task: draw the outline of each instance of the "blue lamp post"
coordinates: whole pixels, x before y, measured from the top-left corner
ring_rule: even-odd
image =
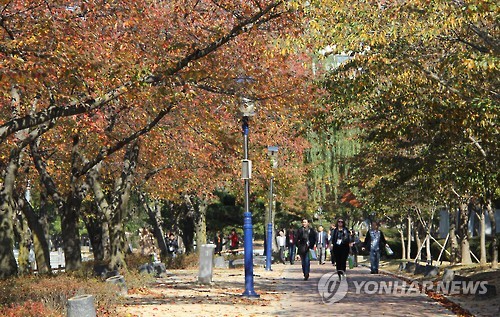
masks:
[[[253,234],[252,215],[250,211],[249,201],[250,189],[251,169],[252,165],[250,160],[248,158],[248,143],[249,121],[249,117],[254,115],[255,105],[253,101],[247,98],[241,98],[242,104],[240,108],[243,116],[242,123],[242,130],[244,141],[243,147],[244,151],[244,157],[242,161],[242,178],[244,181],[244,222],[243,226],[244,234],[244,255],[245,277],[245,290],[242,295],[246,297],[260,297],[254,290],[253,265]]]
[[[274,180],[274,174],[275,173],[271,172],[270,184],[269,199],[269,209],[267,230],[266,253],[266,270],[271,271],[272,255],[273,233],[273,223],[272,219],[273,207],[273,202]],[[271,160],[272,172],[277,166],[277,158],[278,146],[268,146],[268,154]]]

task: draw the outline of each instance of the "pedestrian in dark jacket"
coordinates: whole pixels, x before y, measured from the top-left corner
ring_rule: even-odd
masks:
[[[215,249],[215,254],[220,255],[222,251],[224,243],[224,239],[222,234],[221,231],[217,231],[214,239]]]
[[[301,258],[302,269],[304,276],[304,280],[308,280],[310,273],[310,265],[309,250],[314,248],[316,241],[316,233],[313,228],[310,227],[307,219],[303,219],[302,223],[302,227],[297,231],[297,240],[296,244],[298,249],[298,253]]]
[[[384,250],[387,243],[383,233],[379,229],[379,223],[373,220],[371,224],[371,229],[367,233],[363,245],[362,250],[368,249],[370,253],[370,264],[371,274],[378,274],[379,265],[380,257],[382,250]]]
[[[286,246],[288,249],[288,255],[290,263],[291,264],[293,265],[295,260],[296,252],[296,232],[291,226],[287,233],[286,238]]]
[[[335,259],[337,273],[340,280],[345,275],[347,258],[349,253],[350,247],[349,245],[350,241],[350,234],[346,227],[343,219],[338,219],[337,225],[332,234],[331,239],[332,248]]]
[[[169,237],[167,240],[167,251],[169,256],[174,257],[176,256],[178,249],[179,248],[177,239],[173,233],[172,232],[169,236]]]

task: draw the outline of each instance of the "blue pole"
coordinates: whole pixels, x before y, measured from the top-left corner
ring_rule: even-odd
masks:
[[[271,270],[272,246],[272,223],[268,223],[267,229],[267,233],[266,252],[266,269],[267,271],[271,271],[272,269]]]
[[[272,175],[270,180],[269,203],[269,210],[267,232],[266,253],[266,269],[267,271],[271,271],[272,255],[273,227],[272,222],[272,216],[273,194],[273,181],[274,177]]]
[[[250,184],[249,179],[244,179],[244,219],[243,229],[244,231],[244,255],[245,277],[245,290],[242,295],[246,297],[260,297],[254,290],[253,265],[253,233],[252,216],[249,205]],[[248,116],[243,116],[242,130],[244,138],[244,159],[248,159],[248,133],[249,129],[248,122]]]

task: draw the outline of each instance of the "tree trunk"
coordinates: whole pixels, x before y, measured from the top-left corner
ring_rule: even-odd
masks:
[[[402,260],[406,260],[406,249],[404,235],[403,228],[402,228],[397,231],[401,234],[400,235],[402,250]]]
[[[429,232],[426,237],[426,260],[430,265],[432,261],[431,246],[431,236]],[[429,230],[430,232],[430,229]]]
[[[112,221],[110,228],[110,236],[111,256],[109,266],[109,270],[118,270],[126,268],[124,247],[124,243],[125,239],[123,225],[121,220],[119,217],[115,217]]]
[[[165,234],[162,227],[163,223],[161,215],[161,205],[158,200],[154,200],[150,203],[145,193],[140,193],[140,198],[144,208],[147,210],[148,215],[153,228],[153,234],[157,241],[158,246],[160,250],[160,258],[165,259],[168,255],[167,247],[165,239]]]
[[[486,199],[486,210],[487,210],[491,226],[492,236],[491,246],[492,250],[492,258],[491,265],[494,269],[498,268],[498,240],[496,232],[496,228],[497,228],[496,224],[495,211],[493,208],[492,200],[490,194]]]
[[[80,269],[82,264],[81,249],[80,237],[78,225],[81,203],[81,199],[77,197],[76,193],[72,192],[64,206],[60,211],[61,217],[61,227],[63,244],[63,248],[65,259],[65,271],[74,271]]]
[[[0,278],[3,279],[16,275],[18,271],[17,263],[14,254],[14,239],[13,241],[14,233],[13,221],[14,213],[14,200],[13,196],[16,177],[19,166],[21,148],[16,148],[11,151],[9,160],[5,168],[2,172],[1,178],[3,183],[0,187]],[[21,103],[20,100],[20,94],[17,86],[11,87],[11,102],[10,106],[13,111],[12,118],[18,118],[20,112],[19,108]]]
[[[480,265],[482,266],[486,266],[487,264],[486,251],[486,241],[485,236],[486,232],[485,213],[485,212],[484,208],[480,208],[479,213],[479,225],[480,245]]]
[[[128,146],[125,155],[123,169],[120,177],[116,180],[113,198],[113,202],[110,206],[112,215],[109,228],[110,233],[111,253],[109,268],[113,270],[126,269],[125,256],[125,251],[126,239],[125,235],[124,224],[129,208],[129,203],[131,192],[133,178],[138,159],[140,146],[138,140],[136,140]]]
[[[407,220],[407,259],[410,260],[411,258],[411,246],[412,228],[412,223],[411,216],[408,215]]]
[[[198,212],[196,216],[195,229],[196,237],[196,241],[198,248],[198,250],[200,250],[200,246],[207,243],[206,220],[207,208],[208,210],[208,204],[205,198],[204,198],[199,201],[198,210]]]
[[[85,224],[89,237],[90,243],[92,247],[93,256],[96,263],[102,263],[105,259],[105,255],[103,239],[103,226],[105,222],[104,214],[98,212],[95,204],[91,204],[90,210],[86,210],[83,220]]]
[[[110,261],[110,248],[109,243],[110,239],[109,234],[109,222],[111,218],[108,201],[107,200],[98,178],[100,172],[101,164],[98,164],[88,171],[86,180],[94,194],[97,211],[100,211],[94,218],[88,217],[86,223],[93,233],[90,237],[94,252],[95,259],[101,261]]]
[[[13,239],[14,235],[13,220],[13,191],[18,165],[11,160],[4,173],[2,176],[3,182],[3,186],[0,192],[0,278],[3,279],[16,275],[18,271],[17,263],[14,254],[14,248],[13,250],[14,243]]]
[[[417,225],[416,223],[414,231],[415,233],[415,239],[417,246],[417,254],[415,260],[416,262],[420,262],[421,261],[421,257],[422,251],[421,253],[422,247],[422,242],[420,238],[419,229],[418,223]]]
[[[27,222],[25,218],[21,215],[16,215],[15,224],[15,229],[19,238],[18,260],[18,274],[22,276],[25,275],[30,274],[30,269],[29,255],[31,244],[31,236]]]
[[[459,202],[460,217],[459,230],[461,239],[460,243],[461,247],[461,264],[472,264],[472,259],[470,253],[470,247],[469,240],[470,234],[468,229],[469,215],[468,205],[463,201]]]
[[[194,249],[193,247],[194,235],[194,221],[192,217],[186,216],[187,217],[182,217],[179,222],[180,225],[182,230],[181,231],[182,235],[181,235],[185,249],[187,254],[193,253]]]
[[[34,211],[30,203],[26,199],[22,198],[18,200],[19,202],[19,207],[23,212],[33,236],[33,245],[35,254],[37,269],[39,274],[51,273],[49,244],[47,239],[48,235],[48,226],[45,213],[41,207],[40,215],[37,215]]]
[[[457,219],[456,214],[457,216],[457,211],[452,208],[449,212],[450,222],[449,230],[450,250],[451,255],[450,256],[450,262],[451,264],[455,264],[459,262],[459,245],[456,233],[457,231],[456,225]]]

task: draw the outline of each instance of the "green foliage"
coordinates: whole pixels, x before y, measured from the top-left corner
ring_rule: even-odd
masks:
[[[310,40],[316,40],[319,51],[329,47],[329,55],[352,53],[354,59],[335,68],[321,71],[322,87],[329,92],[322,102],[325,114],[316,117],[318,130],[328,131],[334,128],[347,129],[358,128],[355,140],[362,146],[356,155],[343,161],[328,160],[338,169],[341,164],[350,164],[349,178],[344,178],[344,186],[351,189],[367,208],[374,210],[387,209],[381,214],[396,215],[413,206],[428,207],[448,199],[457,193],[478,196],[498,192],[498,175],[500,134],[496,128],[499,112],[497,89],[499,85],[498,68],[498,49],[490,40],[498,38],[497,20],[498,6],[488,1],[465,7],[453,2],[415,0],[403,3],[388,3],[383,7],[362,1],[346,2],[319,1],[309,7],[307,13],[312,25]],[[312,182],[323,177],[326,172],[319,170],[318,175],[311,175]],[[321,147],[329,147],[328,138],[324,138],[317,144]],[[312,191],[322,195],[322,191],[313,187]]]
[[[242,227],[243,221],[243,209],[241,205],[237,204],[235,195],[221,189],[214,193],[218,198],[218,200],[208,206],[207,215],[207,230],[215,232],[218,230],[222,230],[234,227]]]

